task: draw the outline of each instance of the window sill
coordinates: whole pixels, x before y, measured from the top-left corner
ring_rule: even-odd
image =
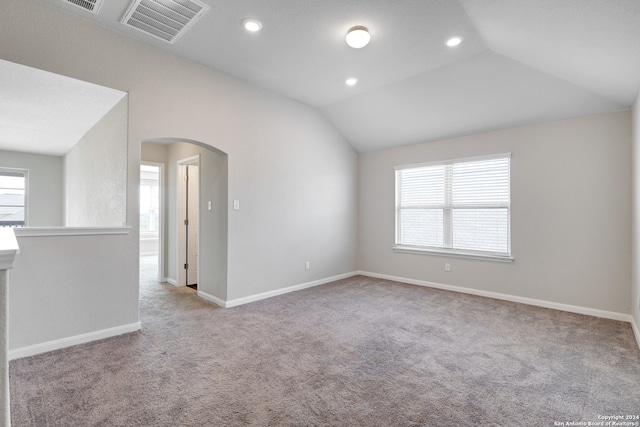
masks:
[[[468,252],[456,250],[439,249],[421,248],[417,247],[397,245],[393,247],[393,252],[441,256],[462,258],[510,263],[514,261],[514,258],[510,256],[495,255],[489,254],[481,254],[472,252]]]

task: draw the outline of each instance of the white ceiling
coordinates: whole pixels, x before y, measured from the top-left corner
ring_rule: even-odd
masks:
[[[259,0],[203,0],[211,9],[173,45],[158,40],[120,23],[132,0],[105,0],[97,16],[61,0],[42,0],[144,42],[226,72],[253,83],[319,108],[360,152],[439,139],[494,129],[630,108],[640,89],[640,0]],[[369,27],[372,43],[360,50],[351,49],[343,42],[346,31],[355,24]],[[260,19],[264,29],[256,34],[246,32],[241,26],[241,20],[248,17]],[[448,48],[443,42],[453,34],[463,35],[464,41],[458,48]],[[354,75],[360,81],[355,87],[347,87],[343,82]]]
[[[2,60],[0,60],[0,149],[6,150],[53,155],[62,155],[69,151],[100,119],[124,97],[127,93],[29,67]]]

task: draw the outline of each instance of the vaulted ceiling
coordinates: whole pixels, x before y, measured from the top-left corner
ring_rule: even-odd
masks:
[[[172,45],[120,23],[133,0],[104,0],[96,15],[63,0],[41,0],[143,42],[231,74],[239,78],[319,108],[359,152],[429,141],[489,130],[631,108],[640,88],[640,0],[224,0],[200,0],[211,8]],[[354,25],[367,26],[372,38],[370,44],[360,50],[347,47],[344,38],[347,30]],[[240,25],[243,18],[258,18],[263,26],[259,33],[249,33]],[[464,39],[459,47],[451,48],[444,44],[451,35],[461,35]],[[348,77],[358,77],[357,85],[350,87],[344,84]]]

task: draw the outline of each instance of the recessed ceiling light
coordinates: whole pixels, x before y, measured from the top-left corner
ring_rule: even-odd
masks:
[[[367,45],[371,38],[367,28],[363,26],[356,26],[349,29],[346,36],[346,42],[350,47],[358,49],[363,47]]]
[[[446,41],[446,45],[450,47],[454,47],[457,46],[463,41],[463,37],[461,36],[453,36]]]
[[[243,27],[248,31],[252,32],[256,32],[261,30],[262,26],[262,24],[259,20],[250,18],[245,18],[242,22]]]
[[[346,85],[350,86],[354,86],[358,81],[358,79],[354,77],[350,78],[349,78],[345,81]]]

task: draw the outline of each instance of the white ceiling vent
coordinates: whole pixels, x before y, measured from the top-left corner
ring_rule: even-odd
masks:
[[[104,0],[64,0],[66,2],[77,6],[91,12],[91,13],[98,14],[101,5]]]
[[[121,21],[124,24],[133,27],[150,35],[170,43],[173,43],[209,9],[208,6],[196,0],[135,0]]]

